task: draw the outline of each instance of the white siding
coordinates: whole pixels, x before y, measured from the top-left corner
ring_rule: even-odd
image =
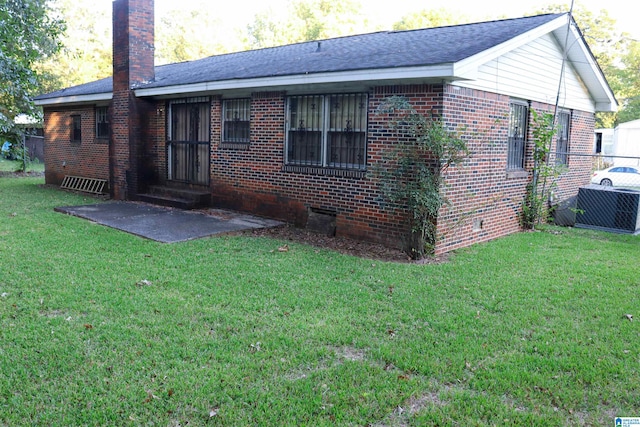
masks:
[[[456,81],[455,85],[507,95],[525,100],[537,101],[555,105],[561,72],[562,54],[558,44],[552,35],[548,34],[489,62],[479,67],[477,80],[471,81]],[[586,88],[572,66],[568,62],[560,87],[559,107],[574,109],[590,112],[595,112],[595,105]]]

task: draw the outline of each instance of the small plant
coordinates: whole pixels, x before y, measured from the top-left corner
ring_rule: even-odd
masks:
[[[532,129],[534,144],[533,158],[534,166],[532,182],[528,184],[522,207],[521,220],[521,226],[525,229],[532,229],[536,226],[549,221],[553,209],[549,204],[552,195],[557,186],[557,178],[566,170],[566,166],[550,161],[550,152],[553,139],[557,132],[553,114],[546,112],[539,113],[532,109],[533,122]]]
[[[437,216],[440,208],[447,202],[441,191],[443,186],[443,173],[452,165],[468,157],[469,153],[466,143],[454,132],[449,130],[442,119],[431,114],[426,115],[417,111],[406,98],[395,96],[386,99],[378,109],[378,114],[389,114],[392,119],[392,128],[397,131],[398,141],[385,155],[382,162],[374,171],[379,180],[384,199],[393,207],[406,211],[409,234],[406,239],[405,250],[412,259],[420,259],[427,253],[433,253],[437,239]]]

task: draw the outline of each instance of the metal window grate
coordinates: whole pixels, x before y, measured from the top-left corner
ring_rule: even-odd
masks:
[[[97,194],[102,194],[107,183],[107,181],[103,179],[90,178],[73,176],[65,176],[61,185],[61,188]]]

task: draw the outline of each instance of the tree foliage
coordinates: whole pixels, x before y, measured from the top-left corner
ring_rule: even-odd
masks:
[[[215,9],[210,1],[202,1],[189,8],[179,7],[170,10],[156,21],[156,35],[155,56],[157,65],[180,62],[204,58],[212,55],[241,50],[245,47],[241,30],[232,28],[215,13]]]
[[[285,14],[279,15],[270,10],[257,14],[252,22],[247,26],[247,42],[249,48],[259,48],[276,46],[291,43],[337,37],[370,31],[370,24],[363,14],[361,3],[357,0],[290,0]]]
[[[402,17],[400,21],[394,23],[393,28],[395,30],[407,30],[423,28],[429,28],[461,24],[470,22],[472,20],[467,16],[455,13],[454,13],[444,8],[428,10],[427,9],[410,13]]]
[[[98,7],[91,3],[73,0],[56,0],[57,14],[67,23],[66,30],[62,38],[62,47],[58,53],[47,61],[39,65],[40,71],[48,76],[48,81],[44,89],[49,91],[97,80],[112,75],[112,34],[110,9],[103,7]]]
[[[616,123],[623,123],[633,120],[640,119],[640,42],[635,40],[629,40],[626,53],[621,60],[621,67],[617,69],[615,81],[617,84],[616,96],[621,104],[621,108],[616,117]]]
[[[30,115],[37,115],[38,111],[30,98],[39,88],[39,75],[34,69],[35,63],[55,53],[60,48],[59,39],[64,27],[63,21],[51,17],[50,3],[46,0],[0,0],[0,134],[15,140],[18,130],[14,124],[16,115],[23,113]]]
[[[625,112],[626,106],[625,100],[630,96],[628,93],[629,83],[625,78],[627,71],[620,65],[626,62],[625,58],[630,54],[630,40],[628,34],[618,30],[615,19],[611,17],[605,8],[595,13],[578,4],[573,8],[572,15],[582,33],[585,40],[607,79],[614,94],[621,104],[619,114],[605,113],[598,113],[596,127],[613,127],[615,123],[620,122],[620,117],[628,116],[629,111]],[[553,4],[534,12],[537,14],[542,13],[564,13],[569,11],[568,5]],[[640,77],[637,68],[635,78]],[[639,92],[631,96],[639,95]]]

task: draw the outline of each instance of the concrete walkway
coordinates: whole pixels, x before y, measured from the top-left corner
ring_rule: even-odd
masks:
[[[163,243],[172,243],[196,239],[222,233],[249,229],[275,227],[284,224],[281,222],[224,210],[210,209],[206,213],[195,211],[187,211],[136,202],[108,202],[90,205],[57,207],[55,211],[90,220],[100,224]]]

